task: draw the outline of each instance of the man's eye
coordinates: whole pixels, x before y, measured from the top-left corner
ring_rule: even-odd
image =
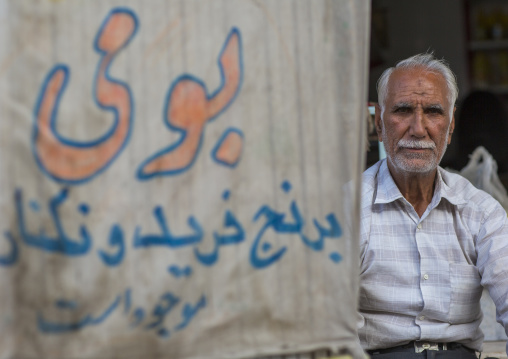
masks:
[[[437,108],[431,108],[427,110],[427,113],[432,114],[443,114],[443,111],[441,109]]]
[[[396,108],[394,112],[397,113],[409,113],[411,112],[411,108],[407,107],[398,107],[400,108]]]

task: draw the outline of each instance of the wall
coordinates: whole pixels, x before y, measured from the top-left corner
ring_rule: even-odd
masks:
[[[377,101],[377,95],[375,87],[376,82],[384,69],[395,64],[400,60],[415,54],[425,52],[429,50],[433,51],[437,57],[446,59],[458,78],[459,98],[465,96],[469,88],[469,84],[467,67],[466,38],[463,0],[455,0],[443,1],[439,0],[417,1],[393,0],[372,0],[373,13],[376,9],[386,9],[387,25],[387,32],[389,44],[387,49],[383,50],[384,63],[370,68],[369,83],[369,100]]]

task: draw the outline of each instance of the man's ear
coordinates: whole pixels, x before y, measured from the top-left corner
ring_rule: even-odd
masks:
[[[451,143],[452,135],[454,131],[455,124],[455,120],[454,115],[455,115],[456,107],[454,107],[452,115],[451,122],[449,127],[448,140],[448,146]]]
[[[381,108],[378,103],[375,106],[375,126],[378,137],[378,141],[381,142],[382,142],[382,127],[381,112]]]

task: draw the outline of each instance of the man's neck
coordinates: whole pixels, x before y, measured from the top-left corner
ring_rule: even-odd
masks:
[[[387,163],[390,173],[394,181],[404,198],[413,206],[419,217],[421,218],[433,198],[435,184],[435,180],[437,173],[437,169],[427,173],[407,173],[393,167],[389,160]]]

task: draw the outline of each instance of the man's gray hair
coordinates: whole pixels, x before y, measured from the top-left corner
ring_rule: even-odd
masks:
[[[409,69],[420,68],[424,70],[442,75],[447,83],[448,93],[448,99],[453,109],[453,107],[458,97],[458,88],[455,75],[452,71],[449,66],[444,60],[436,59],[432,53],[421,53],[413,56],[401,61],[394,67],[389,68],[385,70],[377,82],[378,102],[382,109],[384,110],[384,105],[389,79],[395,69]]]

